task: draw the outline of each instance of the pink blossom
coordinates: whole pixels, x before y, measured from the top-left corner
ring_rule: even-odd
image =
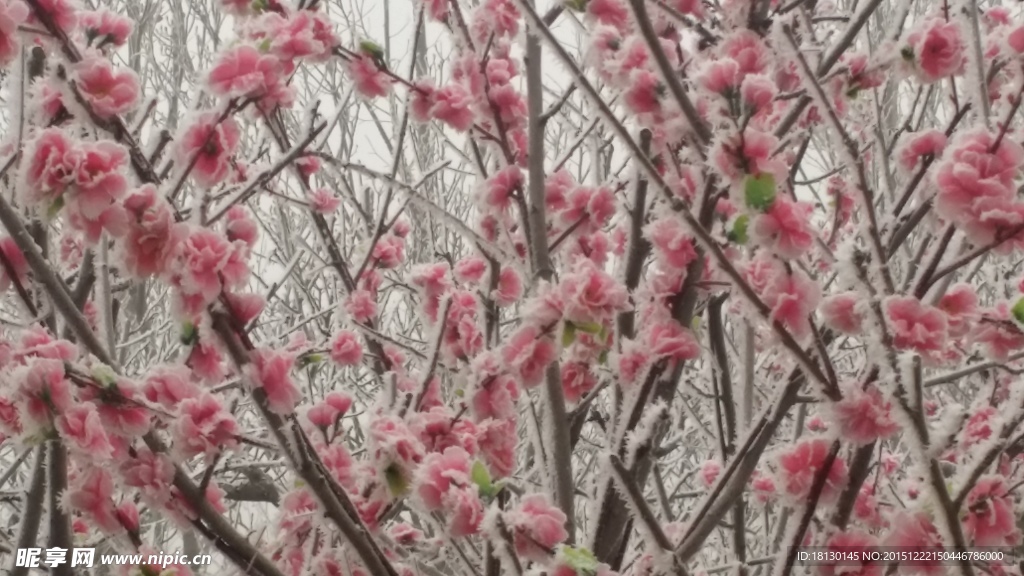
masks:
[[[989,475],[979,478],[967,496],[963,506],[967,513],[963,521],[965,535],[972,546],[1016,546],[1021,543],[1022,535],[1016,524],[1017,515],[1014,509],[1014,498],[1004,477],[995,475]]]
[[[863,299],[858,293],[850,291],[829,296],[823,299],[819,309],[827,326],[842,333],[854,335],[859,334],[862,329],[863,318],[857,310],[858,303]]]
[[[965,335],[970,329],[978,315],[978,297],[973,286],[963,283],[959,283],[950,287],[942,297],[937,305],[946,315],[950,336],[957,337]]]
[[[72,33],[78,22],[78,6],[71,0],[37,0],[34,4],[35,9],[46,15],[49,20],[66,33]],[[38,23],[35,12],[33,12],[28,22]]]
[[[891,524],[891,532],[884,538],[887,546],[897,547],[911,553],[929,551],[933,551],[942,547],[943,542],[931,518],[925,512],[900,512],[895,515]],[[915,563],[901,566],[901,573],[918,574],[930,576],[937,576],[946,572],[940,560],[933,561],[924,560]]]
[[[363,352],[359,337],[355,332],[348,330],[339,330],[330,343],[330,356],[333,361],[342,366],[353,366],[358,364],[362,361]]]
[[[1019,54],[1024,53],[1024,24],[1016,26],[1013,30],[1011,30],[1007,36],[1007,41],[1010,47]]]
[[[254,247],[258,238],[259,230],[258,226],[252,217],[250,211],[242,205],[234,205],[229,208],[225,214],[225,234],[228,241],[233,243],[240,242],[250,249]]]
[[[444,498],[451,488],[460,488],[471,484],[470,475],[471,463],[469,454],[463,449],[459,447],[449,447],[441,453],[431,453],[424,458],[415,475],[416,491],[419,497],[425,505],[427,510],[433,511],[442,507]]]
[[[515,268],[506,266],[502,268],[499,277],[497,288],[492,295],[496,303],[500,306],[509,306],[515,303],[522,296],[523,290],[522,280]]]
[[[646,226],[644,230],[645,234],[653,246],[655,255],[660,263],[672,269],[685,270],[697,256],[692,239],[687,235],[684,227],[677,217],[665,217],[657,220]]]
[[[63,130],[56,128],[48,128],[39,132],[27,146],[25,154],[29,161],[24,164],[23,176],[26,182],[25,191],[25,199],[27,203],[34,205],[45,203],[50,204],[57,200],[73,181],[77,162],[77,156],[74,143]]]
[[[597,385],[597,379],[586,364],[579,362],[566,362],[561,365],[561,381],[566,401],[572,403],[578,402]]]
[[[148,184],[140,188],[123,201],[128,218],[128,230],[123,242],[119,243],[126,270],[131,274],[139,278],[143,278],[164,273],[177,251],[187,232],[185,226],[176,224],[170,205],[160,196],[155,186]]]
[[[184,170],[190,170],[189,174],[203,187],[212,187],[220,183],[228,176],[230,169],[230,158],[234,153],[239,142],[240,132],[234,118],[228,117],[220,121],[220,114],[213,112],[208,112],[198,116],[194,121],[187,126],[177,140],[177,163]]]
[[[475,117],[472,107],[473,102],[472,96],[462,84],[452,83],[440,89],[434,90],[425,95],[416,94],[419,104],[418,116],[422,122],[432,118],[438,120],[461,132],[469,130],[473,125]]]
[[[373,262],[379,267],[385,269],[392,269],[397,267],[405,258],[404,248],[405,246],[404,239],[393,234],[384,233],[373,246],[372,255]]]
[[[95,388],[85,388],[80,393],[81,399],[97,401],[97,411],[103,425],[109,434],[123,438],[131,438],[141,436],[149,431],[150,427],[153,423],[152,414],[148,408],[139,404],[142,396],[134,382],[123,378],[117,378],[115,382],[107,385],[102,392],[109,396],[121,400],[117,402],[104,401],[100,390]]]
[[[490,419],[484,421],[478,426],[479,434],[477,438],[480,452],[483,456],[490,471],[495,478],[502,478],[510,476],[515,470],[517,436],[516,431],[516,422],[514,418],[500,420]]]
[[[892,405],[883,399],[882,394],[876,387],[870,386],[865,390],[860,384],[846,387],[843,399],[833,405],[833,412],[843,438],[861,445],[867,444],[890,436],[899,431],[899,427],[891,416]]]
[[[208,460],[224,449],[233,449],[237,444],[238,426],[232,415],[226,411],[219,400],[208,392],[198,397],[187,399],[180,403],[174,430],[175,449],[187,458],[203,453]]]
[[[17,35],[18,26],[25,22],[29,15],[29,8],[20,0],[7,0],[0,3],[0,66],[8,66],[18,54],[20,45]]]
[[[237,323],[243,326],[248,326],[257,319],[262,312],[266,304],[266,300],[261,294],[228,292],[225,294],[226,308]]]
[[[518,33],[521,16],[513,0],[484,0],[474,13],[473,22],[473,28],[474,40],[482,44],[486,42],[488,37],[493,33],[496,37],[509,36],[514,36]]]
[[[539,329],[533,326],[526,325],[515,332],[507,339],[502,349],[502,357],[507,366],[519,376],[523,385],[527,387],[533,387],[540,383],[546,368],[556,358],[556,350],[554,344],[549,336],[542,335]]]
[[[25,411],[22,415],[39,424],[47,424],[52,417],[63,413],[70,409],[73,403],[70,386],[65,377],[64,363],[59,360],[44,358],[37,358],[28,362],[26,367],[21,371],[20,385],[19,389],[21,398],[25,401]]]
[[[965,47],[961,35],[960,24],[955,21],[949,21],[939,18],[933,18],[920,23],[907,38],[908,45],[904,57],[913,60],[918,77],[925,83],[935,82],[949,76],[962,73],[965,59]]]
[[[723,40],[720,50],[723,55],[736,61],[739,66],[740,73],[744,75],[755,74],[761,74],[765,72],[770,61],[768,48],[761,37],[751,30],[743,28],[732,33]]]
[[[334,425],[339,414],[340,413],[327,403],[319,403],[310,407],[306,414],[307,419],[315,426],[322,429],[328,428]]]
[[[850,530],[833,534],[826,542],[826,549],[831,553],[851,558],[855,556],[861,560],[853,561],[829,562],[818,566],[818,575],[823,576],[882,576],[884,566],[881,562],[869,560],[868,552],[875,552],[880,543],[874,536],[854,530]]]
[[[508,513],[506,521],[513,534],[513,539],[517,554],[522,558],[540,562],[547,561],[557,545],[565,540],[568,535],[565,529],[566,516],[560,509],[551,504],[546,495],[532,494],[523,498],[517,507]]]
[[[659,112],[661,108],[661,98],[665,89],[657,75],[649,70],[638,69],[632,72],[627,86],[629,86],[623,97],[625,103],[634,114],[649,114]]]
[[[90,467],[71,483],[65,497],[67,502],[72,508],[81,512],[84,517],[102,531],[109,534],[116,533],[121,526],[117,519],[112,498],[114,486],[113,479],[107,470],[97,467]]]
[[[809,316],[817,306],[821,298],[821,290],[817,283],[806,275],[802,270],[795,269],[789,274],[776,274],[766,288],[763,297],[764,303],[771,308],[770,321],[780,323],[791,332],[795,338],[800,339],[807,335],[810,329]]]
[[[806,425],[807,430],[811,432],[823,432],[828,430],[828,425],[820,415],[815,415],[807,420]]]
[[[894,346],[899,349],[911,349],[924,355],[935,355],[944,349],[947,333],[947,324],[945,316],[938,309],[924,304],[919,300],[910,296],[893,296],[886,299],[884,305]]]
[[[230,243],[225,237],[213,230],[207,228],[195,227],[190,230],[187,236],[179,246],[179,255],[174,267],[174,273],[177,285],[185,297],[193,296],[199,300],[199,308],[215,300],[221,292],[222,287],[221,278],[229,286],[237,286],[247,277],[248,270],[237,245]]]
[[[487,263],[483,258],[476,256],[471,256],[461,260],[456,263],[454,270],[455,277],[461,282],[466,283],[475,283],[479,282],[488,269]]]
[[[474,413],[478,419],[494,418],[501,419],[513,417],[516,413],[516,407],[520,392],[516,381],[513,377],[506,375],[496,375],[485,378],[475,389],[471,400]]]
[[[346,67],[357,92],[365,98],[371,99],[388,95],[392,88],[393,80],[378,65],[373,58],[366,56],[359,56],[348,61]]]
[[[980,318],[976,325],[970,333],[971,340],[977,344],[981,344],[986,356],[1004,363],[1012,353],[1024,347],[1024,333],[1015,322],[1010,313],[1010,305],[1006,302],[1000,302],[994,308],[981,311]]]
[[[628,341],[623,344],[623,349],[616,362],[620,378],[619,382],[624,385],[635,384],[649,364],[651,360],[650,351],[640,344],[632,341]]]
[[[186,399],[196,397],[199,393],[199,387],[191,381],[190,372],[182,366],[165,365],[154,368],[147,376],[144,382],[143,391],[147,401],[160,404],[167,408],[173,408]]]
[[[935,159],[939,158],[947,143],[947,136],[941,131],[932,129],[914,133],[909,133],[902,138],[896,152],[900,167],[908,172],[916,168],[918,164],[924,156],[930,155]]]
[[[285,70],[283,64],[274,56],[262,53],[254,46],[244,44],[220,53],[207,77],[207,82],[211,91],[214,95],[226,98],[262,97],[281,98],[286,90],[284,83]]]
[[[92,403],[83,403],[74,406],[65,411],[57,421],[57,426],[62,437],[69,445],[82,454],[93,460],[105,460],[113,454],[113,448],[101,423],[99,415]]]
[[[499,212],[507,210],[511,204],[513,194],[517,189],[521,190],[524,184],[524,176],[518,166],[512,165],[496,172],[485,182],[481,192],[481,201],[486,209]]]
[[[432,19],[441,22],[447,21],[449,9],[449,0],[420,0],[424,6],[426,14]]]
[[[603,322],[610,319],[617,313],[628,309],[629,297],[625,287],[617,280],[602,270],[593,261],[579,258],[569,274],[564,275],[558,287],[564,307],[563,312],[565,319],[576,323]]]
[[[302,58],[308,59],[313,62],[323,62],[330,58],[332,49],[341,44],[334,32],[332,23],[324,13],[307,10],[297,10],[286,18],[272,12],[266,13],[261,18],[265,20],[260,28],[266,32],[255,34],[256,38],[267,37],[270,43],[269,50],[284,61],[289,61]]]
[[[577,225],[582,231],[589,231],[604,225],[615,212],[616,208],[615,199],[611,190],[605,186],[594,188],[580,186],[571,190],[566,200],[566,205],[560,216],[562,223],[568,226]]]
[[[376,301],[372,294],[366,290],[354,290],[348,297],[345,304],[345,309],[357,323],[366,323],[376,316],[377,310],[377,306]]]
[[[74,77],[77,87],[92,111],[101,118],[109,118],[129,111],[135,106],[140,94],[137,77],[131,69],[121,68],[115,71],[108,59],[97,56],[85,58],[74,66]]]
[[[798,259],[813,246],[814,239],[810,219],[814,209],[810,203],[793,201],[786,197],[781,196],[776,198],[765,213],[757,215],[751,226],[751,236],[783,259]]]
[[[8,236],[0,237],[0,256],[2,256],[2,263],[0,263],[0,292],[6,291],[11,285],[15,281],[23,286],[29,270],[29,266],[25,257],[12,237]]]
[[[771,134],[748,127],[742,134],[742,138],[737,134],[724,133],[714,141],[708,155],[710,162],[722,175],[731,180],[738,180],[746,175],[773,174],[777,181],[784,181],[786,173],[786,166],[773,155],[779,143],[777,138]]]
[[[827,440],[820,438],[804,440],[782,453],[778,460],[779,473],[784,485],[785,493],[797,500],[804,500],[810,495],[816,478],[826,462],[831,443]],[[847,468],[843,459],[837,456],[829,469],[821,497],[823,503],[833,502],[847,482]]]
[[[744,104],[752,111],[759,111],[768,109],[771,105],[777,93],[777,88],[774,82],[766,75],[754,74],[745,76],[742,80],[740,90],[741,98]]]
[[[134,27],[132,20],[127,17],[119,15],[106,9],[95,11],[83,11],[79,13],[81,27],[88,39],[98,39],[98,46],[109,44],[116,46],[124,46]]]
[[[425,455],[425,448],[420,440],[409,427],[406,422],[394,416],[383,415],[371,421],[369,429],[368,450],[374,462],[381,471],[393,467],[393,471],[401,475],[406,482],[411,480],[410,474],[421,461]]]
[[[727,59],[713,60],[706,63],[699,77],[699,81],[704,88],[710,92],[725,95],[732,95],[739,87],[742,79],[739,66],[733,59]]]
[[[260,388],[265,395],[268,408],[273,412],[280,415],[287,415],[293,412],[296,405],[301,398],[302,394],[291,378],[290,374],[294,361],[294,357],[286,353],[281,353],[273,349],[263,348],[255,351],[253,355],[254,373],[254,384]]]
[[[713,486],[718,478],[722,470],[722,463],[716,460],[708,460],[701,465],[700,472],[700,478],[701,482],[705,488],[709,488]]]
[[[70,362],[78,358],[78,349],[74,344],[66,340],[54,338],[45,328],[34,327],[23,330],[19,350],[15,350],[14,359],[27,365],[33,365],[28,359],[37,358],[44,358]]]
[[[774,498],[776,494],[776,487],[774,481],[771,476],[759,472],[755,470],[751,478],[751,486],[758,501],[762,503],[766,503]]]
[[[309,195],[308,200],[312,209],[321,214],[326,215],[330,214],[336,211],[341,204],[341,199],[334,195],[334,193],[325,188],[318,188]]]
[[[992,241],[999,229],[1017,224],[1022,218],[1022,207],[1016,198],[1015,177],[1024,159],[1024,147],[1004,137],[996,148],[996,135],[981,128],[960,135],[945,151],[935,173],[935,183],[939,190],[935,198],[936,209],[941,216],[962,227],[970,240],[978,245]]]
[[[691,333],[674,320],[670,319],[663,319],[652,323],[650,327],[642,334],[646,345],[646,349],[653,358],[667,357],[673,360],[680,361],[692,360],[699,357],[701,351],[698,343]]]
[[[630,19],[630,13],[628,9],[621,0],[589,0],[586,7],[588,16],[594,18],[597,22],[620,29],[625,29]]]

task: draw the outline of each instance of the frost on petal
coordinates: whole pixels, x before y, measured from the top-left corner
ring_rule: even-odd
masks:
[[[947,323],[945,315],[937,309],[909,296],[894,296],[886,299],[884,306],[894,346],[899,349],[911,349],[923,355],[933,356],[940,353],[946,345]]]
[[[265,348],[257,350],[253,355],[255,385],[261,389],[265,395],[268,408],[279,415],[287,415],[293,412],[302,394],[292,379],[290,373],[294,363],[294,357],[287,353],[283,353],[270,349]]]
[[[363,349],[359,336],[354,332],[350,330],[340,330],[335,334],[330,343],[329,353],[332,360],[340,366],[354,366],[361,362],[363,355]]]
[[[566,539],[568,534],[565,529],[566,516],[559,508],[555,507],[545,495],[531,494],[523,498],[517,507],[506,514],[506,521],[513,535],[513,539],[517,554],[523,558],[539,562],[546,562],[557,545]]]
[[[842,437],[860,445],[868,444],[892,435],[898,431],[899,427],[891,416],[892,405],[882,397],[882,393],[877,388],[870,386],[865,389],[858,385],[846,387],[843,399],[832,406],[834,419],[839,425]]]
[[[125,68],[114,69],[110,61],[103,57],[94,56],[85,59],[74,66],[74,77],[77,87],[93,113],[104,119],[130,111],[137,103],[140,93],[137,76],[131,69]]]
[[[911,31],[907,38],[907,43],[902,52],[903,58],[911,62],[914,70],[920,80],[926,83],[936,82],[949,76],[962,73],[966,59],[966,50],[959,21],[947,21],[941,18],[931,18],[920,23]]]
[[[825,465],[830,448],[831,442],[821,438],[810,438],[802,441],[782,453],[777,460],[778,474],[782,482],[782,491],[796,501],[804,500],[810,495],[816,478]],[[826,503],[834,502],[847,481],[847,468],[843,459],[837,455],[828,471],[821,495],[821,502]]]
[[[200,115],[187,125],[176,141],[176,164],[184,170],[190,170],[191,177],[202,186],[211,187],[220,183],[229,175],[231,167],[229,161],[239,142],[240,132],[235,120],[229,117],[221,121],[218,113],[208,112]]]
[[[11,0],[0,3],[0,66],[8,66],[19,54],[20,43],[17,37],[18,26],[26,21],[29,15],[29,10],[25,3],[20,0]]]

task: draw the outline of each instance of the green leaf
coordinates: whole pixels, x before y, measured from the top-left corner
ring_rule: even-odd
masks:
[[[584,332],[588,334],[600,334],[603,329],[603,324],[596,322],[586,322],[588,323],[575,324],[576,329],[580,331]]]
[[[180,341],[183,345],[188,346],[194,345],[198,340],[198,332],[197,327],[192,323],[187,321],[182,324],[180,336]]]
[[[91,372],[94,379],[99,383],[105,387],[109,387],[116,383],[116,374],[110,367],[101,364],[93,367]]]
[[[322,354],[316,353],[301,356],[299,360],[299,366],[304,367],[321,363],[325,360],[325,356]]]
[[[602,350],[599,355],[598,358],[599,365],[606,365],[608,360],[608,351],[606,350]]]
[[[478,487],[480,494],[491,498],[496,492],[496,488],[492,482],[488,469],[481,461],[476,460],[471,469],[471,479]]]
[[[691,322],[691,327],[694,332],[699,332],[701,325],[701,316],[694,316]]]
[[[268,0],[253,0],[250,5],[252,10],[258,14],[263,12],[269,8],[269,4]]]
[[[1012,308],[1011,312],[1015,319],[1019,322],[1024,323],[1024,298],[1021,298]]]
[[[584,12],[588,3],[588,0],[565,0],[565,5],[569,8],[577,12]]]
[[[267,53],[270,51],[272,44],[272,39],[264,39],[258,46],[258,50],[262,53]]]
[[[58,215],[65,205],[65,201],[63,196],[60,196],[50,205],[47,211],[47,215],[49,219],[52,219]]]
[[[576,326],[571,322],[566,321],[562,337],[562,343],[563,347],[567,347],[571,345],[575,340],[576,332]]]
[[[461,398],[465,396],[465,390],[461,388],[455,388],[454,393],[457,397]]]
[[[362,40],[359,44],[359,49],[363,54],[371,57],[376,60],[380,60],[383,59],[385,54],[383,48],[372,40]]]
[[[600,567],[600,564],[592,552],[585,548],[568,546],[563,546],[560,550],[560,554],[564,563],[575,570],[577,574],[587,575],[588,576],[596,574]]]
[[[748,240],[748,232],[749,216],[745,214],[739,216],[734,223],[732,229],[727,232],[727,237],[729,241],[739,244],[745,244]]]
[[[776,184],[774,176],[768,173],[761,173],[756,175],[748,175],[745,181],[745,200],[748,207],[758,210],[763,211],[770,207],[775,200]]]
[[[387,484],[392,495],[398,497],[405,495],[409,489],[409,483],[400,467],[395,464],[391,464],[384,471]]]

